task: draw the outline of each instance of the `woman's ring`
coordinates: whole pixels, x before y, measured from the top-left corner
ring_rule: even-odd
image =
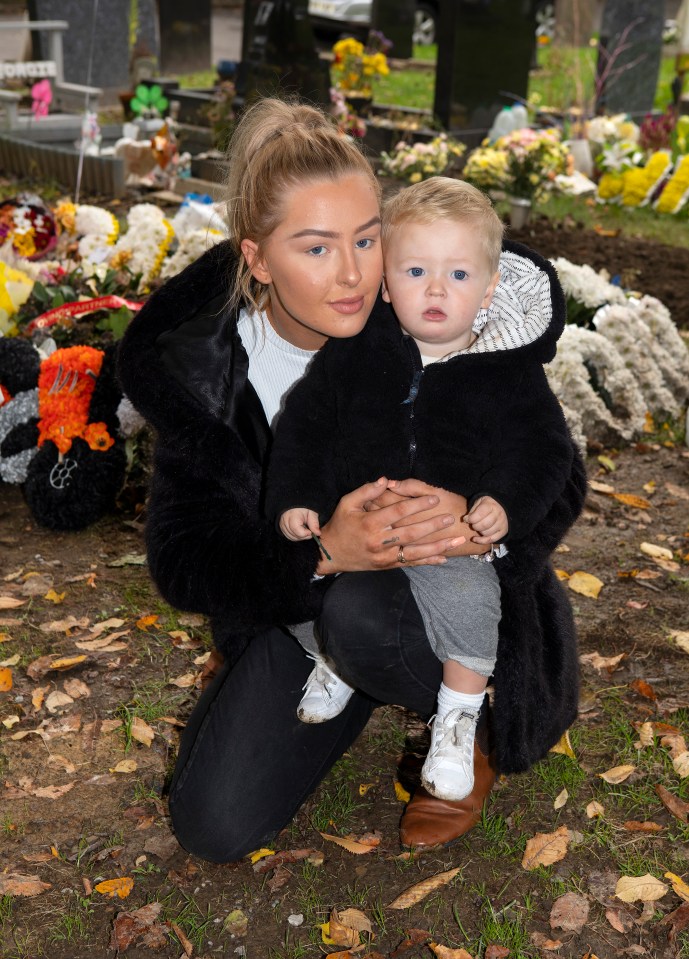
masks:
[[[405,559],[403,546],[400,546],[398,550],[397,559],[397,561],[401,564],[405,564],[406,560]]]

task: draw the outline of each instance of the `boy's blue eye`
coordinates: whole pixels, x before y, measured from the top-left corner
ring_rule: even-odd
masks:
[[[307,252],[315,256],[322,256],[326,249],[325,245],[318,245],[309,249]]]
[[[415,277],[419,277],[424,275],[423,269],[419,267],[412,267],[407,271],[410,276]]]
[[[452,274],[453,278],[458,280],[462,280],[467,277],[467,273],[462,270],[455,270]]]

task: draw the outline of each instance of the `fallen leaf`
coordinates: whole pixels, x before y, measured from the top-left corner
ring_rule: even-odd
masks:
[[[58,690],[55,690],[49,694],[45,701],[45,705],[48,712],[53,713],[64,707],[74,703],[74,699],[69,695]]]
[[[522,868],[529,870],[534,869],[541,865],[549,865],[562,859],[566,855],[571,836],[570,830],[566,826],[561,826],[552,833],[538,833],[527,842],[525,851],[522,861]]]
[[[149,748],[155,736],[155,732],[148,723],[138,716],[134,716],[132,720],[130,729],[132,738]]]
[[[590,480],[588,485],[590,489],[594,491],[602,494],[611,495],[615,494],[615,489],[613,486],[594,480]]]
[[[31,680],[37,681],[43,678],[48,671],[53,660],[53,655],[44,655],[31,662],[27,667],[27,674]]]
[[[188,959],[192,956],[193,950],[193,945],[179,925],[171,921],[169,925],[183,948],[184,954]]]
[[[539,949],[547,951],[553,951],[558,949],[562,946],[562,942],[559,940],[553,940],[549,938],[544,934],[540,932],[534,932],[529,936],[534,945]]]
[[[371,782],[372,783],[360,783],[358,788],[358,792],[361,797],[365,796],[369,791],[369,790],[375,786],[375,783]]]
[[[625,822],[622,828],[629,831],[644,832],[652,833],[662,831],[663,826],[651,821],[630,821]]]
[[[673,639],[676,645],[685,652],[689,653],[689,631],[671,630],[669,634],[671,639]]]
[[[42,597],[47,600],[52,602],[57,605],[63,602],[67,593],[65,592],[59,594],[52,588]]]
[[[408,803],[410,799],[410,793],[402,785],[399,781],[395,780],[394,785],[395,795],[397,800],[404,803]]]
[[[83,629],[87,628],[89,624],[89,619],[85,617],[78,619],[71,615],[63,619],[39,624],[39,629],[43,632],[62,632],[69,633],[70,630],[78,628]]]
[[[430,949],[438,959],[475,959],[463,948],[451,948],[432,942],[428,944]]]
[[[246,936],[248,929],[248,918],[242,910],[237,908],[229,912],[225,918],[222,926],[222,930],[230,935],[241,936]]]
[[[570,891],[556,899],[552,906],[549,919],[550,927],[578,933],[588,921],[589,909],[589,901],[585,896]]]
[[[604,815],[604,806],[600,802],[596,801],[591,801],[586,808],[586,814],[589,819],[596,818]]]
[[[265,847],[261,848],[251,853],[247,854],[247,859],[248,857],[253,865],[265,857],[272,856],[275,854],[275,850]]]
[[[558,795],[554,801],[553,808],[556,810],[563,808],[566,804],[568,800],[569,796],[568,790],[565,787]]]
[[[122,644],[116,644],[115,641],[123,636],[129,635],[130,630],[126,629],[88,640],[75,640],[75,647],[89,651],[96,651],[104,649],[109,649],[115,652],[115,645],[119,649],[123,648]]]
[[[565,755],[572,759],[576,760],[576,756],[573,749],[569,735],[569,731],[567,729],[559,740],[549,751],[553,753]]]
[[[273,893],[282,888],[289,882],[293,875],[285,865],[279,865],[274,869],[272,877],[267,882],[267,887],[271,893]]]
[[[31,795],[40,798],[55,799],[60,798],[74,787],[75,783],[73,782],[61,786],[53,785],[37,788],[31,791]]]
[[[671,872],[665,872],[664,877],[670,880],[672,884],[673,890],[679,897],[685,901],[689,902],[689,885],[679,876]]]
[[[673,944],[678,934],[682,932],[689,924],[689,903],[683,903],[683,904],[660,920],[659,925],[670,925],[670,930],[668,934],[668,940]]]
[[[561,581],[566,581],[570,578],[570,574],[564,570],[556,567],[555,571],[556,577]]]
[[[31,897],[41,894],[51,888],[51,884],[41,881],[38,876],[27,876],[14,873],[8,874],[0,874],[0,895],[20,896]]]
[[[639,547],[640,551],[654,559],[658,559],[673,560],[673,554],[670,549],[647,542],[642,542]]]
[[[169,684],[174,685],[180,688],[188,688],[193,687],[199,674],[192,672],[190,672],[179,676],[174,679],[169,680]]]
[[[685,488],[669,482],[664,484],[666,490],[676,497],[685,500],[689,500],[689,491]]]
[[[257,855],[252,853],[253,871],[260,874],[266,873],[277,867],[303,860],[307,861],[313,865],[319,866],[323,864],[324,856],[322,851],[310,848],[302,848],[293,850],[285,850],[273,854],[268,850],[264,851],[264,856],[259,860],[253,858]]]
[[[74,699],[87,698],[91,696],[91,691],[88,685],[78,678],[68,678],[64,683],[64,691]]]
[[[406,937],[390,955],[391,959],[395,959],[412,947],[426,943],[432,934],[427,930],[415,928],[411,928],[404,931]]]
[[[9,716],[2,720],[2,723],[5,728],[10,729],[15,725],[20,722],[20,716],[15,714]],[[1,692],[1,686],[0,689]]]
[[[389,904],[389,908],[398,909],[405,909],[416,904],[432,892],[441,887],[448,884],[460,871],[461,866],[456,868],[443,872],[427,878],[409,887]]]
[[[24,605],[27,601],[8,596],[0,596],[0,609],[11,609],[18,608]]]
[[[593,599],[597,599],[600,592],[605,583],[592,574],[587,573],[583,571],[577,571],[572,574],[567,582],[569,588],[575,592]]]
[[[360,933],[364,933],[369,936],[373,935],[371,923],[367,916],[361,911],[353,908],[349,908],[339,912],[339,919],[342,924],[356,930]]]
[[[672,815],[684,822],[689,822],[689,803],[676,796],[664,787],[658,784],[655,788],[656,793],[664,805]]]
[[[158,624],[159,615],[155,614],[151,614],[139,618],[136,623],[137,628],[146,632],[149,626],[153,626],[157,629],[162,628]]]
[[[613,767],[605,772],[598,774],[598,777],[611,784],[618,784],[623,782],[635,771],[636,767],[628,764]]]
[[[124,952],[139,939],[142,946],[152,949],[164,948],[168,941],[168,927],[156,920],[162,908],[162,903],[154,902],[131,912],[122,911],[115,917],[110,942],[110,948],[115,949],[119,952]]]
[[[73,668],[73,667],[82,663],[87,659],[86,655],[80,654],[80,655],[69,657],[61,657],[51,662],[49,669],[60,670],[65,670]]]
[[[12,667],[18,664],[20,660],[20,655],[17,653],[7,659],[0,662],[0,668]]]
[[[2,668],[0,671],[0,692],[6,692],[12,689],[13,685],[13,676],[11,668]]]
[[[108,563],[107,566],[111,568],[123,567],[127,565],[142,566],[146,565],[147,561],[146,553],[141,553],[139,554],[126,554]]]
[[[680,778],[686,778],[689,774],[689,751],[685,751],[672,759],[673,768],[674,768]]]
[[[610,674],[615,670],[620,663],[628,654],[624,652],[613,656],[604,657],[597,652],[586,654],[582,654],[579,658],[581,663],[590,665],[601,672],[605,668]]]
[[[90,634],[95,637],[110,629],[118,629],[125,624],[125,620],[115,617],[108,618],[110,619],[100,621],[91,626],[89,629]]]
[[[643,610],[647,609],[649,605],[649,601],[645,601],[641,602],[633,600],[628,600],[626,604],[627,607],[632,609],[639,610]]]
[[[328,944],[339,945],[349,947],[359,946],[360,938],[358,930],[342,922],[339,914],[337,910],[333,909],[330,915],[327,925]]]
[[[496,944],[492,944],[487,946],[484,955],[484,959],[508,959],[510,952],[510,948]]]
[[[120,760],[114,767],[109,769],[109,772],[114,773],[121,773],[123,774],[132,772],[137,769],[137,761],[130,759]]]
[[[95,885],[94,890],[102,894],[112,897],[116,895],[122,899],[127,897],[132,891],[134,884],[134,880],[130,877],[119,877],[109,880],[105,880]]]
[[[597,456],[597,461],[603,466],[605,470],[609,472],[613,472],[616,470],[616,466],[609,456],[602,455]]]
[[[48,757],[47,764],[50,766],[56,766],[62,769],[67,773],[72,774],[76,773],[76,766],[69,760],[61,754],[52,754]]]
[[[622,934],[627,933],[629,926],[626,925],[620,910],[616,909],[608,908],[605,913],[606,918],[610,925],[617,931]]]
[[[624,876],[617,881],[615,892],[615,896],[625,902],[641,901],[646,902],[654,902],[662,898],[668,891],[667,885],[649,874],[640,877]]]
[[[372,852],[378,844],[366,843],[361,842],[348,837],[343,837],[322,833],[319,834],[326,840],[334,843],[354,854],[360,855]]]

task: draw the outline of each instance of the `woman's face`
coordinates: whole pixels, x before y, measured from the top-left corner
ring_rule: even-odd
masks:
[[[291,188],[284,197],[282,221],[265,242],[259,255],[254,241],[243,239],[241,248],[254,276],[269,287],[268,316],[272,326],[283,339],[303,349],[317,350],[331,337],[351,337],[363,329],[379,290],[382,274],[379,203],[373,185],[364,174],[353,173],[334,180],[318,180]]]

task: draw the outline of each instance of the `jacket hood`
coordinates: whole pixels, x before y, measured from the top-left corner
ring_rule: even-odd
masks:
[[[543,363],[550,361],[555,355],[557,342],[562,332],[566,318],[566,301],[555,270],[551,263],[524,245],[507,241],[504,245],[499,264],[500,278],[489,309],[480,311],[474,328],[479,337],[463,354],[480,354],[527,349]]]

